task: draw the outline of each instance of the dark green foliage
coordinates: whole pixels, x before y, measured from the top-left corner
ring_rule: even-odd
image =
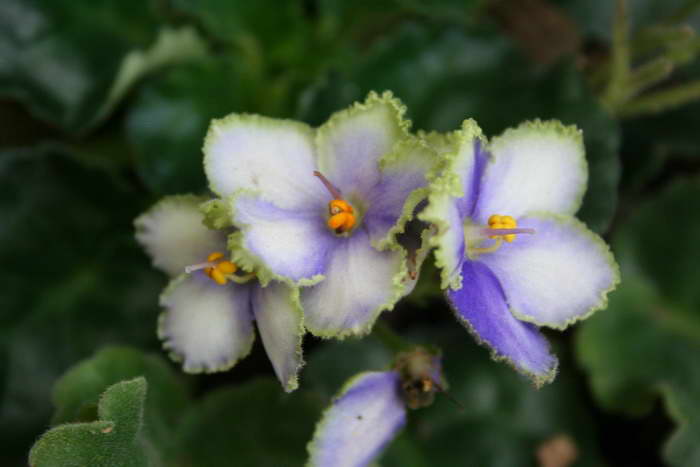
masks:
[[[155,335],[159,294],[166,281],[134,242],[132,220],[165,193],[206,193],[201,147],[210,120],[236,111],[299,119],[315,126],[370,91],[392,90],[406,105],[414,129],[449,131],[472,116],[490,137],[529,118],[556,119],[582,128],[590,172],[589,186],[579,216],[596,231],[610,239],[623,267],[623,282],[605,310],[555,340],[562,367],[556,381],[538,392],[504,364],[492,362],[455,321],[441,300],[432,264],[424,268],[418,289],[390,314],[391,325],[421,344],[441,347],[451,395],[466,407],[462,411],[439,393],[433,407],[411,412],[408,426],[380,461],[385,466],[496,465],[537,465],[536,454],[545,442],[565,434],[576,447],[579,465],[698,465],[700,428],[700,293],[698,289],[700,166],[698,87],[700,42],[689,26],[700,27],[697,0],[627,0],[626,16],[616,15],[616,2],[605,0],[459,1],[387,0],[196,1],[192,0],[1,0],[0,5],[0,437],[3,441],[1,465],[24,465],[32,442],[32,466],[296,466],[305,463],[305,445],[321,412],[346,379],[360,371],[389,369],[395,352],[376,336],[339,343],[307,340],[300,390],[287,396],[274,379],[261,346],[232,372],[217,376],[183,377],[168,363]],[[573,46],[543,61],[536,52],[569,41]]]

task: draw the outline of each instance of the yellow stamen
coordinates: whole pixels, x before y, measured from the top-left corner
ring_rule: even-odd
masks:
[[[217,284],[221,285],[225,285],[227,281],[226,277],[224,275],[219,269],[215,268],[216,269],[213,269],[210,276]]]
[[[329,212],[330,216],[327,222],[328,227],[340,234],[350,231],[354,227],[356,220],[352,206],[342,199],[335,199],[329,202]]]
[[[233,262],[224,259],[224,254],[220,252],[213,252],[207,256],[207,262],[187,266],[185,269],[186,273],[192,273],[199,270],[203,270],[204,273],[218,284],[225,285],[229,280],[233,281],[237,281],[234,275],[238,268]]]
[[[209,254],[207,258],[207,261],[212,262],[214,262],[224,257],[224,254],[220,252],[214,252],[210,254]]]
[[[229,261],[222,261],[217,264],[216,269],[222,273],[223,274],[232,274],[236,272],[237,268],[235,264]]]
[[[513,217],[505,215],[491,215],[488,220],[488,224],[489,228],[496,229],[510,229],[517,228],[517,222]],[[507,242],[512,242],[516,239],[516,234],[509,234],[505,235],[499,235],[489,237],[495,239],[501,238]]]

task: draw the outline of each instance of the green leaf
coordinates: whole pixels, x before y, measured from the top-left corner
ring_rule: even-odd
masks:
[[[157,297],[166,279],[151,269],[148,260],[133,240],[132,220],[145,208],[141,194],[125,181],[97,170],[81,167],[60,148],[39,147],[0,152],[0,211],[4,214],[0,229],[0,282],[4,285],[0,298],[0,385],[0,436],[13,448],[25,452],[41,427],[47,426],[51,412],[50,391],[54,382],[67,368],[107,343],[123,343],[159,347],[155,331],[158,310]]]
[[[634,262],[645,277],[652,278],[666,302],[687,310],[694,315],[700,307],[700,289],[696,286],[700,281],[700,271],[697,266],[697,258],[700,258],[700,245],[697,240],[700,236],[700,212],[696,209],[689,209],[689,204],[700,197],[700,180],[678,182],[672,185],[655,197],[639,205],[634,214],[624,221],[615,239],[616,249],[625,253],[627,262]]]
[[[98,409],[99,421],[88,423],[65,424],[48,431],[34,445],[29,456],[29,464],[33,467],[93,466],[98,467],[136,467],[152,465],[138,435],[142,425],[142,416],[147,384],[145,378],[141,377],[133,380],[118,383],[108,388],[100,399]]]
[[[264,67],[271,64],[286,65],[301,58],[307,46],[307,31],[302,12],[301,2],[279,2],[275,0],[260,0],[253,2],[238,2],[223,0],[173,0],[173,7],[178,10],[197,19],[207,32],[222,42],[235,45],[251,67]]]
[[[677,422],[678,428],[664,447],[664,456],[671,466],[693,466],[700,460],[700,448],[697,443],[700,432],[700,406],[697,402],[697,395],[700,391],[700,374],[697,363],[700,358],[700,316],[697,312],[700,298],[697,288],[696,258],[700,252],[694,243],[700,233],[700,215],[688,207],[689,200],[700,193],[700,184],[696,181],[677,183],[657,198],[641,204],[622,224],[612,242],[622,268],[623,282],[617,293],[612,294],[608,309],[583,324],[577,336],[577,356],[588,372],[593,392],[600,404],[609,410],[622,410],[635,417],[649,413],[657,396],[662,395],[669,415]],[[682,228],[677,228],[678,219],[682,219]]]
[[[192,407],[182,423],[179,438],[185,464],[201,467],[227,465],[265,467],[303,465],[306,459],[305,445],[311,438],[316,420],[322,410],[319,401],[303,390],[288,395],[281,391],[278,382],[271,379],[258,379],[233,387],[212,392],[198,404]]]
[[[669,414],[679,426],[664,448],[664,456],[673,466],[694,466],[700,459],[700,448],[697,443],[700,432],[700,408],[696,397],[700,389],[700,372],[696,363],[700,357],[700,320],[692,321],[660,299],[653,286],[633,273],[628,273],[620,290],[612,295],[608,309],[584,323],[577,337],[577,351],[579,359],[590,375],[590,381],[594,394],[601,405],[610,410],[615,409],[639,416],[650,412],[657,393],[663,395]]]
[[[144,414],[146,436],[152,444],[158,447],[161,453],[170,452],[178,448],[173,437],[176,424],[188,402],[187,389],[180,377],[167,365],[162,357],[154,355],[147,355],[137,350],[125,347],[110,347],[100,351],[93,357],[80,363],[66,372],[54,385],[53,398],[56,409],[53,418],[53,424],[87,420],[84,417],[97,407],[98,399],[104,388],[119,381],[144,376],[149,382],[149,396],[145,403]]]
[[[239,73],[236,65],[230,60],[216,60],[205,60],[172,69],[142,87],[127,117],[127,136],[136,154],[136,167],[143,182],[154,192],[162,195],[186,192],[200,192],[207,188],[202,165],[202,143],[211,119],[222,117],[231,112],[246,108],[248,86]]]
[[[156,38],[157,26],[151,3],[137,0],[96,2],[85,0],[74,1],[6,0],[0,6],[0,95],[16,98],[24,103],[37,116],[65,130],[76,132],[85,130],[97,122],[128,54],[135,49],[147,49]]]

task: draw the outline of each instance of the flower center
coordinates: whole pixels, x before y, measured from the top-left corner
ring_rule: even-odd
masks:
[[[486,226],[465,225],[464,230],[465,244],[467,245],[466,254],[470,259],[474,259],[482,254],[495,252],[502,246],[504,241],[510,243],[514,241],[518,234],[534,234],[536,230],[529,228],[517,228],[517,222],[513,217],[506,215],[498,215],[494,214],[489,217]]]
[[[209,254],[206,262],[204,262],[188,266],[185,268],[185,272],[189,274],[202,269],[206,275],[215,282],[220,285],[224,285],[229,281],[240,282],[240,277],[234,275],[238,268],[232,261],[224,260],[224,254],[220,252],[214,252]]]
[[[342,197],[340,192],[324,175],[317,171],[314,171],[314,175],[320,179],[333,198],[328,204],[329,217],[327,221],[327,226],[337,234],[342,234],[351,231],[355,225],[357,220],[353,207],[346,201]]]

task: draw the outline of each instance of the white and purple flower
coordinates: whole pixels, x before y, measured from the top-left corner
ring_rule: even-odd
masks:
[[[318,423],[312,440],[307,447],[310,456],[306,467],[361,467],[370,464],[398,434],[406,423],[407,409],[417,409],[432,404],[436,391],[443,391],[445,384],[439,355],[418,347],[411,351],[398,354],[393,370],[380,372],[363,372],[347,381]]]
[[[441,268],[441,281],[457,317],[474,335],[478,341],[489,346],[495,359],[506,360],[519,371],[531,377],[538,386],[551,381],[556,374],[557,360],[550,352],[548,343],[538,330],[538,325],[560,330],[606,306],[608,294],[620,280],[618,266],[604,241],[573,216],[580,206],[587,183],[587,169],[581,131],[554,121],[529,121],[487,142],[475,122],[467,120],[461,129],[442,138],[432,137],[447,154],[448,161],[444,172],[432,180],[428,206],[418,217],[436,227],[430,244],[435,247],[436,264]]]
[[[204,145],[205,167],[211,190],[229,203],[233,225],[241,229],[230,238],[233,262],[256,271],[263,285],[273,278],[300,287],[306,328],[316,335],[330,337],[367,334],[381,311],[390,309],[415,283],[409,270],[406,251],[396,240],[419,202],[427,196],[427,174],[437,162],[437,157],[425,142],[407,132],[410,122],[403,119],[404,106],[388,92],[379,96],[372,92],[365,102],[335,114],[321,127],[313,129],[303,123],[251,115],[234,114],[212,123]]]
[[[298,388],[297,374],[303,364],[301,344],[304,332],[303,316],[298,297],[298,291],[280,282],[272,282],[263,288],[252,273],[241,274],[237,266],[225,257],[228,232],[208,229],[203,223],[204,215],[198,207],[206,199],[188,195],[166,197],[135,220],[136,238],[152,258],[154,265],[173,278],[159,300],[165,310],[160,316],[158,333],[165,347],[176,361],[181,361],[185,371],[190,373],[226,371],[250,353],[254,339],[254,320],[257,325],[264,346],[279,380],[287,392]]]

